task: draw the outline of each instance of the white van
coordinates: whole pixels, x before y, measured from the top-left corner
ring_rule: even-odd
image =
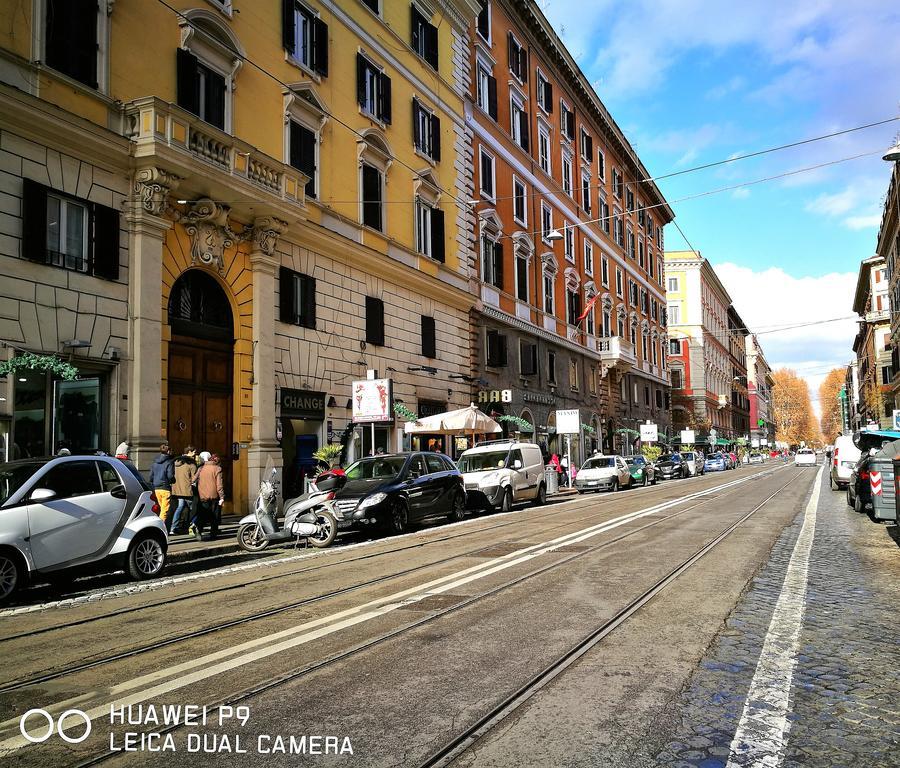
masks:
[[[537,444],[511,441],[494,441],[463,451],[457,462],[464,479],[468,506],[492,510],[510,511],[513,503],[530,500],[536,505],[542,505],[546,499],[546,487],[544,477],[544,462],[540,448]]]
[[[861,452],[854,444],[852,435],[841,435],[835,441],[830,463],[829,474],[830,488],[835,489],[846,488],[849,482],[854,468],[861,456]]]

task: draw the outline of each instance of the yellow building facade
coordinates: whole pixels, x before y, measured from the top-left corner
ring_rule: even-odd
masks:
[[[12,281],[0,290],[0,339],[7,357],[27,351],[66,355],[80,370],[81,389],[64,386],[50,374],[1,384],[0,423],[8,457],[55,452],[60,447],[110,450],[125,439],[143,470],[164,438],[179,452],[188,444],[218,452],[227,470],[229,503],[243,511],[268,457],[283,464],[289,483],[310,469],[313,449],[342,440],[353,455],[378,447],[402,448],[402,420],[380,423],[373,432],[349,431],[351,383],[373,369],[393,380],[395,398],[416,413],[468,404],[470,273],[473,255],[471,136],[462,113],[469,80],[467,35],[479,6],[474,0],[300,2],[262,3],[237,0],[86,2],[35,0],[0,7],[0,151],[4,207],[0,227],[0,265]],[[70,415],[76,401],[90,406]]]

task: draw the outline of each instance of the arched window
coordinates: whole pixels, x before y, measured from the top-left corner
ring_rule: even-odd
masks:
[[[171,290],[168,307],[168,321],[174,333],[198,338],[228,341],[233,341],[233,321],[231,308],[226,295],[217,281],[211,275],[201,270],[193,269],[186,272],[176,281]]]

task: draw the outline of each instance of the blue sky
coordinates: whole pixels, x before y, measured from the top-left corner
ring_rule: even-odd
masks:
[[[809,0],[736,4],[695,0],[590,0],[547,0],[539,3],[650,171],[655,176],[900,115],[900,2]],[[772,332],[773,325],[850,316],[859,260],[873,254],[891,168],[880,156],[900,132],[900,121],[862,131],[658,182],[690,243],[713,263],[749,328],[767,330],[759,337],[772,364],[794,366],[816,390],[828,368],[848,361],[856,325],[849,320],[785,332]],[[878,154],[712,196],[678,202],[680,198],[870,152]],[[688,248],[674,226],[666,228],[667,249]]]

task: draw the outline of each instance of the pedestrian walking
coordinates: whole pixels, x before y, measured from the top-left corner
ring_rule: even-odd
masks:
[[[175,480],[174,460],[168,443],[163,443],[160,447],[160,451],[151,466],[149,479],[151,487],[154,491],[160,508],[159,516],[169,531],[170,525],[168,518],[172,485]]]
[[[569,469],[569,463],[568,456],[564,454],[560,460],[560,464],[561,470],[565,479],[565,483],[566,487],[569,487],[571,483],[571,479]]]
[[[224,491],[223,476],[217,454],[211,454],[209,458],[200,469],[197,476],[197,487],[199,499],[197,521],[195,525],[195,538],[202,539],[204,528],[208,522],[210,528],[210,539],[217,538],[222,506],[224,502]]]
[[[174,462],[175,480],[172,489],[172,498],[169,505],[175,502],[176,506],[170,530],[172,534],[182,533],[183,522],[193,520],[195,507],[194,500],[197,472],[196,456],[197,452],[195,447],[188,445],[181,456],[177,457]]]

